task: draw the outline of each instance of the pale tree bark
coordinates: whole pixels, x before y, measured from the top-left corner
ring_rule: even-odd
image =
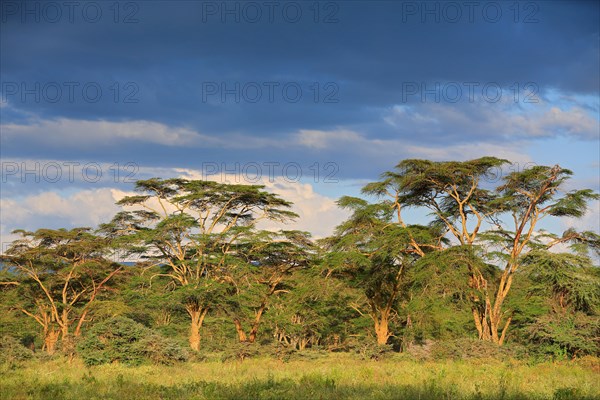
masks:
[[[277,292],[276,288],[283,278],[281,275],[273,280],[272,278],[269,286],[268,291],[256,312],[255,313],[255,317],[248,339],[249,343],[254,343],[256,339],[261,319],[268,305],[270,298]]]
[[[53,355],[56,351],[56,345],[59,339],[60,334],[60,330],[54,327],[50,327],[47,331],[44,332],[44,343],[43,348],[49,355]]]
[[[376,302],[371,301],[372,318],[375,324],[375,328],[377,339],[377,343],[384,346],[392,335],[389,328],[390,319],[394,308],[394,304],[400,291],[401,280],[404,269],[404,265],[401,265],[399,268],[395,278],[395,284],[388,300],[383,307],[377,307]]]
[[[44,306],[38,303],[38,310],[36,314],[34,314],[25,309],[21,309],[22,312],[32,318],[41,325],[43,332],[43,343],[42,350],[51,355],[55,353],[56,349],[56,345],[59,339],[61,331],[56,326],[53,313]]]
[[[385,345],[391,335],[389,328],[389,322],[388,317],[382,316],[379,320],[375,320],[375,328],[377,339],[377,343],[380,345]]]
[[[263,302],[259,308],[256,313],[254,322],[251,329],[248,338],[249,343],[254,343],[256,339],[261,318],[266,307],[267,306],[266,301],[263,301]]]
[[[238,336],[239,342],[245,342],[247,341],[247,337],[240,321],[238,318],[234,318],[234,323]]]
[[[66,351],[72,351],[72,335],[70,331],[74,320],[71,315],[77,302],[81,300],[83,294],[90,293],[90,297],[84,305],[73,335],[77,338],[81,333],[81,328],[89,312],[89,308],[104,285],[123,268],[121,266],[110,273],[101,281],[97,284],[92,278],[91,287],[84,288],[79,291],[74,291],[70,284],[75,275],[75,271],[80,262],[74,263],[65,279],[59,296],[53,295],[50,287],[44,283],[30,261],[29,266],[21,265],[16,266],[35,281],[44,294],[44,299],[37,299],[38,307],[38,313],[34,314],[24,309],[20,311],[35,319],[43,328],[44,348],[49,354],[55,353],[57,340],[62,339],[62,349]]]
[[[512,282],[512,277],[518,266],[516,261],[529,241],[538,219],[539,211],[536,206],[536,201],[546,192],[544,187],[541,192],[532,198],[526,212],[519,218],[513,213],[515,224],[515,235],[513,245],[505,250],[510,254],[510,259],[501,276],[495,295],[490,293],[487,281],[479,270],[474,269],[469,263],[470,276],[468,285],[480,294],[472,297],[473,304],[472,312],[475,325],[480,339],[502,345],[505,339],[512,318],[508,317],[502,326],[505,314],[502,309],[503,303],[509,292]],[[473,176],[470,191],[462,198],[456,185],[449,185],[445,191],[456,203],[458,207],[460,226],[458,227],[445,218],[439,205],[434,200],[432,204],[435,210],[448,229],[459,241],[461,245],[472,246],[475,242],[483,221],[489,215],[478,211],[478,205],[471,202],[472,196],[480,181]],[[468,223],[469,216],[467,209],[475,216],[476,226],[469,232]]]
[[[393,335],[389,328],[390,318],[392,314],[392,309],[395,296],[394,294],[389,300],[384,307],[378,307],[374,301],[368,298],[368,301],[370,308],[368,315],[373,322],[378,346],[387,344],[388,339]],[[351,305],[352,308],[360,314],[364,316],[365,315],[357,306]]]
[[[501,275],[495,295],[489,294],[487,282],[478,271],[473,271],[470,283],[471,287],[480,290],[485,301],[483,310],[473,310],[475,323],[480,339],[502,345],[505,340],[512,319],[511,315],[504,320],[506,312],[503,311],[504,302],[512,286],[513,277],[519,266],[518,260],[530,241],[541,214],[544,210],[540,211],[536,205],[539,198],[546,193],[544,188],[539,195],[533,198],[526,211],[519,220],[516,214],[513,215],[515,223],[515,235],[511,246],[505,249],[511,257]]]
[[[201,336],[200,333],[205,317],[208,311],[208,308],[204,308],[191,305],[187,305],[186,309],[191,319],[189,339],[190,348],[195,351],[199,351],[200,349]]]

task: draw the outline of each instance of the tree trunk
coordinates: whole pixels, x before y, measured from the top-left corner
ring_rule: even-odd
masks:
[[[509,327],[513,317],[509,317],[504,324],[501,333],[499,332],[502,320],[502,314],[491,310],[489,299],[486,299],[486,310],[482,312],[475,307],[472,308],[473,316],[480,340],[487,341],[500,345],[503,344]]]
[[[61,324],[61,347],[62,351],[66,354],[72,352],[72,344],[73,344],[69,330],[69,326],[68,315],[67,313],[63,313],[63,320]]]
[[[199,351],[201,338],[200,331],[202,327],[204,319],[209,309],[205,308],[204,309],[190,306],[186,307],[191,319],[189,339],[190,348],[195,351]]]
[[[375,328],[377,339],[378,345],[385,345],[391,335],[389,331],[389,322],[387,318],[382,316],[378,321],[375,321]]]
[[[192,319],[191,325],[189,339],[190,348],[195,351],[199,351],[200,347],[200,342],[201,338],[200,333],[200,328]]]
[[[80,337],[81,335],[81,329],[83,324],[86,320],[86,317],[88,313],[88,309],[84,310],[80,317],[78,322],[74,331],[74,336],[76,337]]]
[[[309,339],[305,338],[300,339],[299,346],[298,350],[302,351],[303,350],[306,348],[309,343]]]
[[[512,278],[508,272],[504,272],[499,284],[493,304],[487,291],[487,283],[483,277],[473,275],[470,281],[470,287],[481,291],[481,295],[486,305],[481,304],[478,298],[473,299],[477,304],[473,305],[472,310],[474,320],[480,340],[488,341],[499,345],[503,345],[512,317],[508,317],[500,333],[503,314],[502,307],[511,286]],[[511,268],[510,263],[506,268]]]
[[[247,340],[247,338],[240,321],[238,318],[235,318],[234,321],[239,340],[239,342],[246,342]]]
[[[49,328],[44,335],[44,343],[43,348],[49,355],[53,355],[56,351],[56,344],[60,335],[60,330],[53,328]]]
[[[266,299],[261,305],[261,306],[256,313],[255,321],[254,322],[250,332],[248,340],[250,343],[254,343],[257,335],[260,322],[263,313],[266,308]]]

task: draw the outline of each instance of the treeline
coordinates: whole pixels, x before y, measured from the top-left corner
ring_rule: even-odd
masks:
[[[571,229],[557,234],[540,229],[539,222],[544,219],[584,216],[589,202],[600,197],[590,189],[566,190],[571,172],[559,166],[538,166],[508,174],[495,188],[486,179],[509,161],[486,157],[464,162],[434,162],[426,160],[405,160],[362,189],[366,198],[343,197],[337,202],[351,214],[328,239],[312,240],[309,232],[261,229],[297,218],[291,203],[257,185],[232,185],[208,181],[155,178],[136,182],[137,194],[118,201],[123,210],[98,228],[40,229],[34,232],[22,231],[2,256],[0,290],[3,351],[23,352],[22,346],[52,354],[80,355],[89,364],[118,361],[135,363],[147,359],[166,363],[185,360],[200,353],[234,350],[240,359],[257,352],[296,352],[310,349],[380,353],[385,351],[428,352],[433,344],[451,352],[472,352],[475,341],[493,349],[511,347],[531,356],[573,357],[600,354],[600,269],[591,261],[600,248],[600,235]],[[403,219],[406,209],[427,210],[427,221],[412,225]],[[128,266],[114,261],[115,254],[140,261]]]

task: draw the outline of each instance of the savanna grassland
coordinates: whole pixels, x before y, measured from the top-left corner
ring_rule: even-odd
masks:
[[[574,362],[529,364],[519,361],[503,362],[492,360],[417,362],[398,355],[382,360],[362,360],[357,355],[343,354],[331,354],[309,359],[301,359],[285,362],[271,358],[259,358],[240,361],[206,361],[167,366],[144,365],[133,367],[116,364],[87,367],[78,360],[57,359],[43,362],[30,362],[14,367],[3,366],[0,381],[3,399],[256,399],[563,399],[600,399],[600,362],[596,359],[590,358]]]

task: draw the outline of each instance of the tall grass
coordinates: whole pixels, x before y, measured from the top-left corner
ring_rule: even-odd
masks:
[[[366,361],[350,354],[336,354],[313,360],[295,360],[284,363],[275,359],[259,358],[242,361],[220,362],[216,361],[189,363],[172,366],[150,366],[128,367],[116,364],[87,368],[79,361],[54,360],[43,362],[30,362],[14,367],[2,366],[0,381],[0,398],[5,399],[201,399],[442,399],[570,399],[600,399],[600,376],[597,361],[582,365],[574,363],[549,363],[534,365],[514,361],[504,362],[493,360],[422,362],[396,358],[379,361]]]

